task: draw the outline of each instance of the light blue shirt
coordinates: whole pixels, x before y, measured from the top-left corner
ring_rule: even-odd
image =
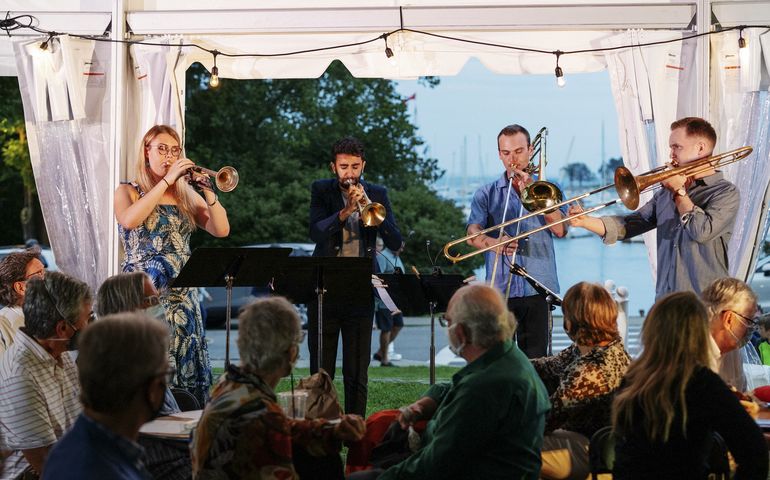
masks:
[[[552,234],[548,228],[519,241],[519,245],[514,259],[516,263],[524,267],[529,274],[557,294],[559,289]],[[477,190],[472,201],[468,224],[477,224],[485,228],[502,223],[508,187],[508,181],[504,173],[498,180],[485,185]],[[543,215],[537,215],[505,227],[505,233],[512,237],[516,235],[542,226],[546,223]],[[507,286],[511,256],[500,255],[494,284],[503,294]],[[509,298],[530,296],[538,294],[522,276],[513,275]],[[511,189],[505,221],[526,215],[528,211],[521,206],[521,201],[515,189]],[[493,250],[485,253],[486,280],[491,280],[496,255]],[[498,237],[499,230],[486,234],[491,237]],[[565,215],[567,206],[560,208]]]

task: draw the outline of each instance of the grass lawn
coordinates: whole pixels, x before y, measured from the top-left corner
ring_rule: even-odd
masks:
[[[385,409],[393,409],[410,404],[421,396],[429,388],[429,368],[421,366],[408,366],[399,368],[381,367],[369,367],[369,390],[366,415]],[[436,383],[451,381],[451,376],[461,368],[458,367],[436,367]],[[338,369],[334,383],[337,390],[340,403],[344,407],[344,390],[342,384],[341,368]],[[281,380],[276,389],[276,392],[291,390],[289,377]],[[294,371],[295,381],[309,375],[309,368],[299,368]],[[216,379],[221,374],[223,370],[214,368],[214,375]]]

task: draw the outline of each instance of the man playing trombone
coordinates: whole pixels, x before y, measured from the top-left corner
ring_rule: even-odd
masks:
[[[548,339],[548,306],[546,300],[521,277],[510,273],[511,264],[516,263],[525,268],[534,278],[554,292],[559,291],[552,236],[563,237],[568,229],[565,222],[535,233],[520,241],[514,241],[497,250],[485,252],[486,279],[506,296],[508,307],[518,320],[517,341],[519,347],[530,359],[547,355]],[[528,213],[523,207],[521,197],[523,190],[535,181],[534,174],[542,178],[543,163],[533,171],[530,162],[534,150],[529,133],[524,127],[515,124],[504,127],[497,137],[499,157],[506,171],[497,180],[481,187],[474,195],[467,227],[467,235],[473,235],[466,243],[476,248],[486,248],[518,234],[563,218],[563,212],[559,210],[543,215],[536,215],[489,234],[477,234],[484,229]]]
[[[657,228],[657,272],[656,299],[673,291],[691,290],[698,294],[714,280],[728,276],[728,246],[739,205],[740,196],[736,186],[728,181],[707,162],[705,168],[688,177],[680,174],[672,175],[661,182],[662,187],[655,192],[652,199],[636,211],[626,216],[577,217],[569,221],[571,225],[584,228],[602,237],[605,244],[612,244],[619,240],[630,238]],[[712,155],[717,139],[715,130],[706,120],[696,117],[686,117],[672,123],[669,142],[672,167],[682,167]],[[572,205],[569,211],[571,215],[583,211],[579,205]]]

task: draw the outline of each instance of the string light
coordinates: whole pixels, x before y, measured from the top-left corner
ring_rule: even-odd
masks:
[[[40,50],[45,51],[48,49],[49,43],[53,43],[52,42],[53,39],[56,34],[56,32],[49,32],[48,34],[48,38],[39,45]]]
[[[388,46],[388,34],[384,34],[383,37],[385,44],[385,53],[386,57],[391,65],[394,66],[398,63],[397,62],[395,58],[393,50]]]
[[[743,70],[743,68],[749,68],[749,62],[750,58],[749,54],[749,50],[747,47],[747,40],[743,36],[743,27],[739,31],[739,37],[738,41],[739,51],[739,64]]]
[[[213,54],[213,58],[214,64],[212,68],[209,80],[209,84],[210,88],[217,88],[220,84],[218,68],[216,64],[217,55],[220,53],[216,50],[212,52]]]
[[[561,88],[565,86],[566,82],[562,68],[559,66],[559,62],[560,56],[564,53],[560,51],[553,52],[556,57],[556,61],[555,74],[557,86]]]

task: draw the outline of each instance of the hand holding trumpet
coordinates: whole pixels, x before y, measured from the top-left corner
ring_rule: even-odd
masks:
[[[185,175],[190,168],[195,167],[195,164],[189,159],[185,158],[181,158],[171,163],[168,166],[168,170],[163,178],[169,185],[173,185],[179,178]]]

